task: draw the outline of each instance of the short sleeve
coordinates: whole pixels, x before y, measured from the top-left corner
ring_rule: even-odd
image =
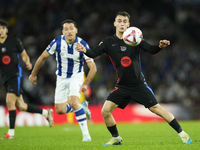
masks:
[[[55,39],[46,47],[46,51],[51,55],[53,55],[55,53],[56,49],[56,40]]]
[[[23,45],[20,39],[18,38],[16,38],[17,50],[18,53],[22,53],[22,52],[24,49]]]

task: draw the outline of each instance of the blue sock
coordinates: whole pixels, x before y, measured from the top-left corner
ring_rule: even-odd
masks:
[[[82,121],[86,120],[86,115],[84,109],[82,107],[77,110],[75,112],[74,110],[76,118],[78,122],[82,122]]]
[[[89,135],[89,131],[88,130],[86,116],[84,109],[82,107],[80,108],[79,109],[74,111],[75,115],[81,129],[83,135]]]
[[[70,104],[68,103],[66,104],[67,108],[66,113],[73,112],[73,110]]]

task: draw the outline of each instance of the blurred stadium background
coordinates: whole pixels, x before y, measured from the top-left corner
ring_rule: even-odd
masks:
[[[120,1],[110,0],[69,0],[65,1],[51,0],[0,0],[0,18],[7,20],[10,23],[8,36],[18,36],[22,41],[25,48],[31,59],[33,66],[36,60],[52,39],[61,34],[62,27],[61,22],[67,18],[75,20],[79,31],[78,36],[82,37],[92,48],[96,47],[102,39],[113,34],[116,30],[113,26],[115,15],[118,11],[123,10],[127,11],[131,16],[131,26],[139,27],[142,30],[144,38],[151,44],[158,44],[160,39],[167,39],[171,41],[171,45],[155,55],[150,55],[141,51],[142,70],[146,78],[148,84],[153,90],[159,102],[162,103],[176,112],[175,116],[183,116],[179,119],[192,119],[199,120],[200,110],[200,31],[200,0],[133,0]],[[33,86],[28,79],[30,72],[26,70],[22,62],[24,80],[23,84],[25,92],[24,97],[26,102],[43,106],[48,105],[52,106],[54,101],[55,75],[56,64],[54,58],[49,57],[43,67],[39,72],[38,77],[38,82],[37,86]],[[95,59],[98,71],[93,81],[90,85],[92,93],[87,99],[91,107],[103,104],[107,96],[113,88],[116,83],[116,74],[110,61],[104,54],[102,56]],[[1,81],[0,84],[0,105],[5,106],[5,91]],[[179,107],[181,111],[177,111]],[[85,69],[87,73],[87,67]]]

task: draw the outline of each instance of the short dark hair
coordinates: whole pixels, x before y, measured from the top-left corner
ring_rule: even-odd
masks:
[[[120,15],[123,16],[128,17],[129,21],[130,19],[130,15],[126,12],[124,11],[120,11],[116,14],[115,18]]]
[[[9,23],[6,21],[2,19],[0,19],[0,26],[4,26],[8,27]]]
[[[68,20],[64,20],[62,23],[62,27],[65,23],[73,23],[76,28],[76,24],[75,21],[74,21],[70,19],[66,19]]]

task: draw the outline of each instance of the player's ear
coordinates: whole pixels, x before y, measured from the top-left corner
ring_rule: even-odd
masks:
[[[76,35],[78,33],[78,29],[76,27]]]
[[[114,20],[114,25],[116,28],[116,22]]]

